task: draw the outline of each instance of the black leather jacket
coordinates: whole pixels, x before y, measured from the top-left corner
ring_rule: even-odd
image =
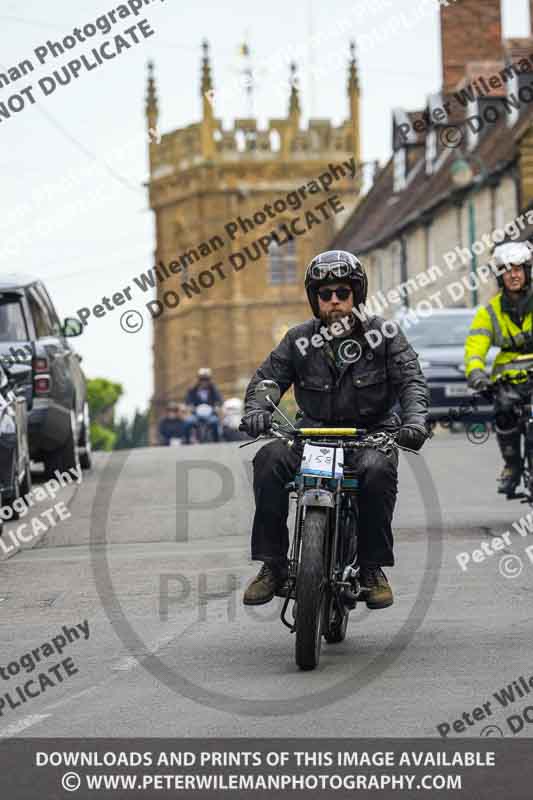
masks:
[[[362,331],[349,335],[363,347],[360,358],[353,363],[344,363],[340,369],[336,367],[333,353],[329,344],[318,348],[310,345],[304,356],[294,342],[301,337],[311,338],[323,324],[320,320],[310,320],[289,330],[283,339],[259,367],[247,387],[245,399],[245,413],[262,407],[254,398],[254,387],[263,379],[276,380],[283,394],[293,384],[297,404],[304,414],[306,422],[345,424],[368,428],[397,428],[399,423],[426,426],[429,398],[427,384],[420,368],[417,355],[400,330],[391,338],[383,337],[378,347],[372,348],[364,335],[369,330],[380,330],[384,320],[379,317],[368,317],[362,325]],[[392,409],[398,401],[401,421]]]

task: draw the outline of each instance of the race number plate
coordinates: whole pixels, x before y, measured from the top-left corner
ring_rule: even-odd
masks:
[[[305,443],[301,466],[301,470],[302,474],[330,478],[343,478],[344,453],[343,448],[330,447],[326,447]]]

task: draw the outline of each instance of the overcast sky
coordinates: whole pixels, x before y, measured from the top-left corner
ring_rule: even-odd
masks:
[[[199,120],[201,108],[199,92],[200,44],[204,36],[210,41],[214,83],[218,92],[217,113],[228,125],[234,117],[247,115],[246,99],[238,81],[243,65],[238,46],[246,37],[257,72],[254,111],[260,122],[287,114],[287,53],[297,58],[300,68],[301,102],[305,122],[308,116],[329,117],[337,124],[347,115],[346,72],[349,39],[359,40],[358,61],[362,93],[362,158],[386,160],[390,153],[391,108],[421,108],[427,94],[440,88],[440,52],[437,2],[428,1],[416,22],[413,12],[423,0],[335,0],[334,6],[313,0],[269,0],[265,3],[156,0],[139,16],[121,20],[106,37],[101,35],[78,46],[65,58],[50,59],[28,76],[0,90],[0,103],[92,47],[146,17],[156,33],[90,72],[82,71],[78,79],[47,97],[35,90],[36,103],[0,123],[3,208],[0,220],[0,272],[29,272],[44,278],[62,317],[99,302],[132,282],[133,277],[153,265],[154,227],[143,184],[148,174],[144,111],[147,60],[155,60],[160,109],[160,129],[164,132]],[[145,408],[152,393],[151,325],[147,320],[141,332],[129,335],[119,327],[119,315],[129,306],[144,312],[142,297],[134,295],[132,304],[90,321],[83,336],[74,341],[88,377],[102,376],[123,383],[126,393],[118,410],[131,415],[135,407]],[[65,36],[121,4],[115,0],[24,0],[2,0],[0,15],[2,72],[29,57],[37,65],[33,49]],[[504,0],[504,36],[528,35],[527,0]],[[388,30],[383,42],[371,45],[373,34]],[[319,35],[324,38],[312,49],[308,42]]]

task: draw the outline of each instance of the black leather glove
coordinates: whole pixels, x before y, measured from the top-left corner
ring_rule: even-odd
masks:
[[[521,354],[529,354],[533,353],[533,335],[529,332],[522,332],[522,345],[517,346],[516,350]]]
[[[261,434],[269,430],[271,426],[272,413],[266,410],[256,410],[249,412],[243,417],[242,422],[245,429],[251,437],[255,438]]]
[[[401,427],[396,437],[398,445],[417,451],[421,448],[428,436],[426,429],[422,426],[414,425],[406,425]]]
[[[468,385],[476,392],[482,392],[490,386],[490,378],[483,370],[479,369],[480,370],[474,370],[469,377],[468,381]]]

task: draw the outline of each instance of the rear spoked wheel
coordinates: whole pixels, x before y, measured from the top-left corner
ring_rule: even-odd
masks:
[[[353,499],[344,497],[341,509],[341,559],[337,566],[339,575],[343,573],[345,564],[354,564],[356,560],[357,548],[356,532],[357,528],[357,517]],[[324,638],[328,644],[336,644],[345,640],[347,629],[349,612],[355,605],[355,599],[349,606],[344,604],[343,600],[346,590],[342,590],[337,603],[333,593],[330,593],[327,611],[327,623],[324,627]]]
[[[345,638],[348,624],[349,610],[343,607],[343,613],[340,615],[333,595],[326,606],[326,612],[328,615],[328,625],[324,637],[328,644],[333,644],[342,642]]]
[[[303,670],[312,670],[318,665],[320,656],[324,610],[326,600],[324,562],[324,548],[327,526],[327,508],[308,508],[303,524],[300,560],[296,585],[296,607],[295,620],[296,634],[295,653],[297,665]]]

